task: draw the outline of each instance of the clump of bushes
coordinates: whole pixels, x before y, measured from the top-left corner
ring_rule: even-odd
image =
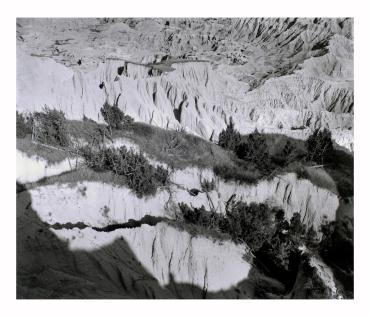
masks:
[[[260,133],[257,130],[250,134],[242,137],[239,132],[234,127],[232,120],[230,118],[230,122],[225,130],[220,133],[219,140],[219,145],[224,148],[233,151],[239,159],[252,164],[265,174],[270,172],[274,169],[283,166],[285,166],[295,160],[305,158],[291,141],[288,140],[279,150],[274,153],[271,151],[268,140],[268,136]]]
[[[239,161],[237,165],[243,170],[250,170],[251,166],[255,166],[260,173],[260,177],[263,176],[271,175],[273,171],[280,168],[284,168],[295,162],[315,162],[321,164],[325,164],[333,162],[334,154],[335,154],[330,130],[326,129],[322,130],[316,129],[306,142],[301,144],[292,140],[286,140],[282,137],[278,138],[259,133],[257,130],[250,134],[241,136],[234,126],[232,119],[225,130],[222,131],[219,137],[219,145],[224,148],[234,152]],[[214,172],[222,177],[225,175],[227,179],[239,180],[244,182],[242,174],[237,168],[233,168],[229,166],[214,166]],[[241,166],[240,161],[246,162],[250,166]],[[299,177],[305,177],[304,173],[300,173]],[[247,183],[252,181],[246,177]]]
[[[278,166],[286,166],[293,162],[298,161],[304,161],[306,157],[306,152],[302,149],[299,148],[295,145],[294,145],[292,141],[288,140],[286,142],[282,148],[271,156],[271,158],[272,162]]]
[[[70,142],[68,133],[67,128],[67,121],[63,112],[53,109],[49,109],[48,107],[44,107],[43,112],[36,112],[34,115],[34,138],[39,142],[59,147],[64,147],[68,146]]]
[[[33,124],[33,116],[31,115],[25,115],[16,111],[16,134],[17,138],[24,138],[28,135],[32,134]]]
[[[259,168],[263,170],[271,168],[271,160],[265,136],[261,134],[257,131],[253,132],[255,133],[250,134],[241,142],[235,147],[235,152],[238,158],[254,163]]]
[[[141,153],[135,153],[132,149],[128,150],[124,145],[119,148],[93,148],[90,146],[85,146],[80,149],[80,152],[85,161],[87,166],[97,170],[106,171],[108,170],[121,177],[126,185],[131,189],[140,197],[147,195],[154,195],[158,187],[167,185],[169,178],[169,174],[168,170],[160,166],[156,167],[150,164],[147,158]]]
[[[122,110],[121,111],[117,105],[112,105],[114,106],[109,105],[106,101],[100,111],[105,121],[108,125],[108,126],[111,131],[115,129],[117,130],[121,130],[124,126],[132,123],[133,122],[133,118],[129,116],[124,114]]]
[[[315,162],[323,164],[332,162],[334,155],[334,151],[332,139],[330,130],[326,129],[320,130],[321,129],[316,129],[311,136],[307,139],[306,143],[307,151],[307,159]]]
[[[226,207],[226,215],[228,222],[227,230],[231,233],[234,239],[246,242],[253,252],[260,249],[265,241],[269,241],[273,234],[275,228],[274,227],[273,210],[266,204],[257,204],[253,203],[249,205],[241,201],[233,202]]]
[[[234,124],[232,119],[230,116],[229,123],[226,128],[220,132],[219,137],[218,145],[222,147],[229,150],[234,151],[236,147],[240,142],[241,140],[241,136],[239,132],[234,128]]]
[[[285,218],[284,210],[277,208],[273,208],[264,203],[258,204],[254,203],[248,204],[243,201],[232,201],[227,204],[225,215],[205,210],[204,205],[200,208],[193,208],[183,203],[178,205],[185,221],[205,228],[228,234],[233,240],[246,243],[252,252],[263,262],[275,271],[284,272],[295,272],[298,268],[297,264],[301,253],[298,248],[303,244],[312,246],[316,246],[318,242],[316,231],[312,228],[308,228],[301,222],[300,213],[295,213],[289,221]]]
[[[193,208],[184,203],[179,203],[179,207],[182,215],[185,221],[194,225],[198,225],[207,229],[214,229],[219,231],[225,227],[225,223],[226,219],[220,214],[213,212],[207,211],[203,205],[199,208]]]

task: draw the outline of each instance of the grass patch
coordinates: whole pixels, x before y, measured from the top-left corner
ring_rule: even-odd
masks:
[[[29,189],[35,188],[41,186],[53,185],[58,184],[67,184],[71,187],[75,187],[79,183],[86,181],[87,182],[97,182],[101,183],[108,184],[118,187],[123,187],[127,188],[127,186],[120,176],[115,175],[108,171],[104,171],[98,172],[86,167],[81,167],[79,169],[62,173],[58,175],[46,177],[35,182],[26,184],[26,188]]]
[[[335,181],[333,179],[327,171],[323,168],[303,167],[305,170],[307,174],[307,179],[313,184],[317,186],[318,187],[326,189],[332,192],[337,195],[339,194],[337,188]]]
[[[241,183],[254,184],[263,177],[263,174],[256,168],[254,164],[245,162],[245,161],[235,159],[231,161],[231,164],[219,164],[214,166],[213,169],[214,173],[226,181],[236,181]]]
[[[48,148],[44,146],[34,143],[32,143],[31,136],[29,135],[24,138],[16,138],[16,148],[31,157],[36,156],[40,157],[44,159],[50,164],[55,164],[60,162],[66,159],[71,156],[65,151]]]
[[[197,166],[201,168],[212,167],[217,164],[227,164],[231,162],[232,155],[228,152],[218,146],[199,137],[182,132],[170,130],[166,130],[142,123],[134,123],[125,127],[121,130],[116,130],[112,133],[114,138],[125,137],[137,144],[142,149],[151,157],[157,160],[165,163],[171,167],[181,169],[192,166]]]
[[[100,124],[90,119],[85,119],[82,121],[72,120],[68,120],[67,125],[68,132],[70,135],[73,141],[78,143],[82,141],[82,142],[92,144],[100,144],[112,139],[109,135],[108,127],[104,124]]]

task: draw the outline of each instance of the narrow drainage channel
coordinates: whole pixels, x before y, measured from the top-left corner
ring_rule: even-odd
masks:
[[[104,227],[95,227],[89,226],[82,222],[73,223],[69,222],[64,224],[56,223],[51,225],[47,224],[50,228],[57,230],[66,229],[71,229],[76,228],[81,229],[90,228],[98,232],[109,232],[114,231],[118,229],[128,229],[140,227],[144,224],[151,226],[154,226],[159,223],[167,219],[162,217],[158,217],[147,215],[140,219],[141,220],[136,220],[130,219],[128,222],[116,224],[111,224]]]

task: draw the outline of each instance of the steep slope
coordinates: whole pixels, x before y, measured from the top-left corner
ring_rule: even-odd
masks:
[[[176,37],[180,43],[193,40],[189,29],[199,34],[207,30],[199,26],[199,21],[169,21],[177,31],[164,40],[170,30],[158,20],[144,20],[131,27],[129,22],[75,21],[76,25],[69,25],[71,38],[60,40],[61,33],[69,24],[60,20],[54,27],[54,32],[45,34],[45,29],[50,21],[19,20],[18,33],[23,39],[18,38],[17,74],[17,108],[22,111],[39,111],[45,104],[63,110],[69,118],[80,119],[84,116],[100,121],[99,111],[104,102],[117,103],[119,107],[136,120],[149,123],[164,128],[176,129],[183,128],[205,138],[215,140],[229,118],[233,117],[237,128],[244,134],[257,129],[267,132],[281,133],[298,138],[306,138],[313,129],[323,127],[331,129],[338,144],[353,150],[353,46],[351,38],[351,21],[312,21],[303,19],[298,21],[280,20],[232,20],[235,29],[226,26],[226,20],[206,21],[210,30],[205,39],[199,35],[197,46],[176,44]],[[67,63],[76,53],[87,54],[86,49],[82,49],[84,43],[92,44],[97,49],[88,53],[88,65]],[[161,40],[149,50],[149,35]],[[58,55],[45,43],[53,43],[59,47]],[[256,74],[251,65],[255,59],[263,61],[253,67],[263,74]],[[118,49],[113,45],[120,37],[124,43]],[[253,83],[240,77],[240,73],[255,79]],[[143,46],[141,52],[135,54],[136,46],[137,41]],[[220,44],[215,51],[209,48],[211,42]],[[92,23],[97,28],[93,40],[91,38]],[[236,52],[241,52],[243,63],[238,57],[231,57]],[[82,31],[85,22],[87,35]],[[105,45],[97,47],[105,38]],[[237,47],[235,43],[240,43],[244,48]]]
[[[291,172],[276,172],[273,177],[256,176],[249,184],[228,180],[216,175],[209,161],[231,164],[229,152],[217,153],[217,145],[189,135],[179,137],[164,130],[184,130],[214,143],[231,116],[237,129],[243,134],[258,130],[265,133],[282,134],[303,140],[317,128],[329,128],[336,143],[353,152],[353,40],[351,19],[17,19],[17,111],[28,113],[42,110],[45,105],[62,110],[68,119],[80,120],[90,118],[98,122],[104,122],[99,110],[105,102],[116,105],[136,121],[162,128],[155,131],[154,127],[138,123],[105,146],[110,147],[126,146],[137,152],[142,151],[150,164],[167,167],[171,175],[168,184],[159,187],[149,196],[139,196],[123,181],[115,182],[110,171],[95,171],[80,164],[82,160],[67,153],[56,155],[55,163],[26,139],[17,152],[17,297],[22,298],[259,298],[304,297],[312,291],[314,281],[322,288],[321,297],[336,298],[341,296],[333,270],[316,255],[310,253],[291,278],[295,285],[285,285],[282,277],[255,261],[246,243],[232,241],[226,233],[187,224],[179,208],[180,203],[224,214],[227,203],[234,199],[250,203],[264,203],[282,208],[288,221],[298,211],[304,225],[318,230],[323,221],[337,221],[341,213],[353,211],[353,204],[342,204],[343,187],[352,187],[350,165],[340,172],[341,164],[312,170],[312,175],[304,179]],[[84,145],[87,141],[78,135],[92,121],[84,120],[85,126],[69,121],[74,141]],[[148,143],[168,138],[154,150],[145,153]],[[188,155],[181,155],[181,150],[171,148],[173,140],[185,148]],[[202,188],[204,180],[213,181],[214,187],[208,191]]]

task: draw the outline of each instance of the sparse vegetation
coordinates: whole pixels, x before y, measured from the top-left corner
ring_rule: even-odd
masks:
[[[115,129],[119,130],[123,128],[123,126],[130,124],[134,121],[133,120],[130,116],[124,114],[122,110],[119,109],[118,105],[114,105],[112,106],[107,103],[106,101],[100,111],[106,123],[107,123],[110,130],[111,132],[114,128]]]
[[[98,123],[85,117],[83,121],[65,120],[64,114],[59,111],[49,110],[40,117],[57,117],[61,120],[50,120],[62,123],[51,129],[54,133],[50,137],[47,129],[35,129],[36,140],[40,143],[66,143],[60,140],[68,140],[68,146],[64,147],[66,152],[46,149],[31,142],[30,135],[23,138],[17,137],[17,147],[31,155],[38,155],[45,158],[52,163],[77,154],[77,148],[87,144],[100,148],[118,138],[125,138],[133,142],[146,152],[149,157],[162,162],[173,168],[180,169],[193,166],[201,168],[211,168],[217,176],[227,181],[231,180],[250,184],[255,183],[263,178],[269,178],[284,172],[297,172],[298,177],[309,179],[321,187],[337,192],[336,186],[340,195],[347,197],[353,195],[353,157],[335,149],[332,164],[326,166],[322,174],[319,170],[306,167],[317,163],[307,162],[306,158],[307,150],[307,142],[293,139],[283,135],[262,134],[256,131],[252,135],[240,136],[241,153],[248,153],[242,155],[243,159],[238,158],[234,151],[227,150],[217,145],[181,131],[166,130],[142,123],[134,122],[128,125],[123,125],[121,130],[112,130],[112,135],[107,125]],[[28,124],[27,133],[31,132],[32,124],[21,115],[17,114],[18,125]],[[239,135],[231,122],[229,129],[237,136],[232,144],[238,144]],[[248,149],[258,147],[255,152]],[[60,137],[56,137],[59,132],[63,133]],[[63,147],[57,144],[58,149]]]
[[[129,150],[124,146],[117,149],[115,148],[94,148],[90,146],[85,146],[80,149],[80,152],[85,161],[87,166],[99,171],[110,171],[122,178],[127,186],[133,190],[139,197],[146,195],[154,195],[158,187],[164,186],[168,183],[169,174],[167,170],[160,166],[155,167],[149,163],[148,159],[141,153],[137,154],[133,150]]]
[[[207,211],[203,206],[199,208],[192,208],[188,206],[188,205],[184,203],[180,203],[179,206],[180,210],[185,221],[195,225],[198,225],[207,229],[213,229],[218,231],[222,231],[223,227],[227,225],[222,223],[227,220],[222,215],[214,212]]]
[[[216,175],[227,181],[236,181],[242,183],[252,184],[259,180],[263,176],[259,170],[253,165],[249,165],[240,161],[238,165],[233,162],[230,164],[219,164],[214,166],[213,170]]]
[[[202,227],[208,230],[214,230],[221,233],[226,234],[235,241],[246,243],[258,260],[257,264],[262,265],[261,269],[265,269],[268,267],[269,272],[279,272],[285,276],[294,276],[297,272],[301,253],[298,248],[303,245],[307,245],[316,248],[319,242],[316,231],[312,228],[308,228],[301,222],[300,213],[295,213],[289,221],[285,219],[285,215],[282,209],[269,207],[267,204],[246,203],[241,201],[232,201],[227,204],[225,215],[205,210],[203,206],[200,208],[193,208],[183,203],[179,204],[180,211],[185,221],[194,225]]]
[[[33,156],[37,156],[45,159],[48,163],[53,164],[58,163],[68,158],[68,157],[72,158],[68,152],[60,150],[55,149],[51,149],[40,144],[32,142],[30,134],[23,138],[17,138],[16,145],[17,149],[31,157]]]
[[[68,121],[68,132],[75,144],[84,143],[90,144],[96,146],[101,146],[108,141],[112,141],[109,130],[107,126],[102,124],[99,124],[93,120],[85,118],[83,121],[71,120]]]
[[[215,188],[215,181],[214,179],[210,180],[205,179],[201,181],[201,188],[203,192],[210,192],[214,190]]]
[[[231,164],[232,157],[231,153],[225,150],[213,143],[207,141],[201,138],[187,133],[183,131],[166,130],[144,123],[134,122],[133,124],[126,126],[121,130],[117,130],[113,131],[113,138],[126,138],[137,144],[140,148],[145,149],[145,152],[153,158],[157,160],[165,163],[169,166],[180,169],[193,166],[202,167],[212,167],[217,164]]]
[[[274,164],[281,167],[284,167],[294,162],[304,161],[306,156],[306,152],[296,146],[291,140],[287,140],[285,144],[286,145],[282,145],[282,149],[271,155],[271,159]]]
[[[330,130],[325,128],[324,130],[316,129],[310,137],[306,140],[307,152],[307,159],[321,164],[329,163],[333,161],[334,152],[333,143]]]
[[[34,139],[42,143],[47,144],[58,147],[67,147],[70,142],[69,136],[67,130],[67,121],[63,112],[52,109],[47,108],[49,107],[44,107],[43,112],[36,112],[34,115]]]
[[[269,151],[265,137],[257,131],[253,132],[255,133],[250,134],[241,142],[235,147],[235,152],[238,158],[242,159],[246,161],[254,163],[259,169],[264,170],[269,170],[272,166]]]
[[[229,122],[227,125],[226,129],[222,130],[220,134],[219,133],[219,138],[218,145],[222,147],[229,150],[234,151],[236,147],[237,146],[238,146],[241,140],[241,136],[239,132],[234,128],[234,124],[232,119],[230,116]]]

